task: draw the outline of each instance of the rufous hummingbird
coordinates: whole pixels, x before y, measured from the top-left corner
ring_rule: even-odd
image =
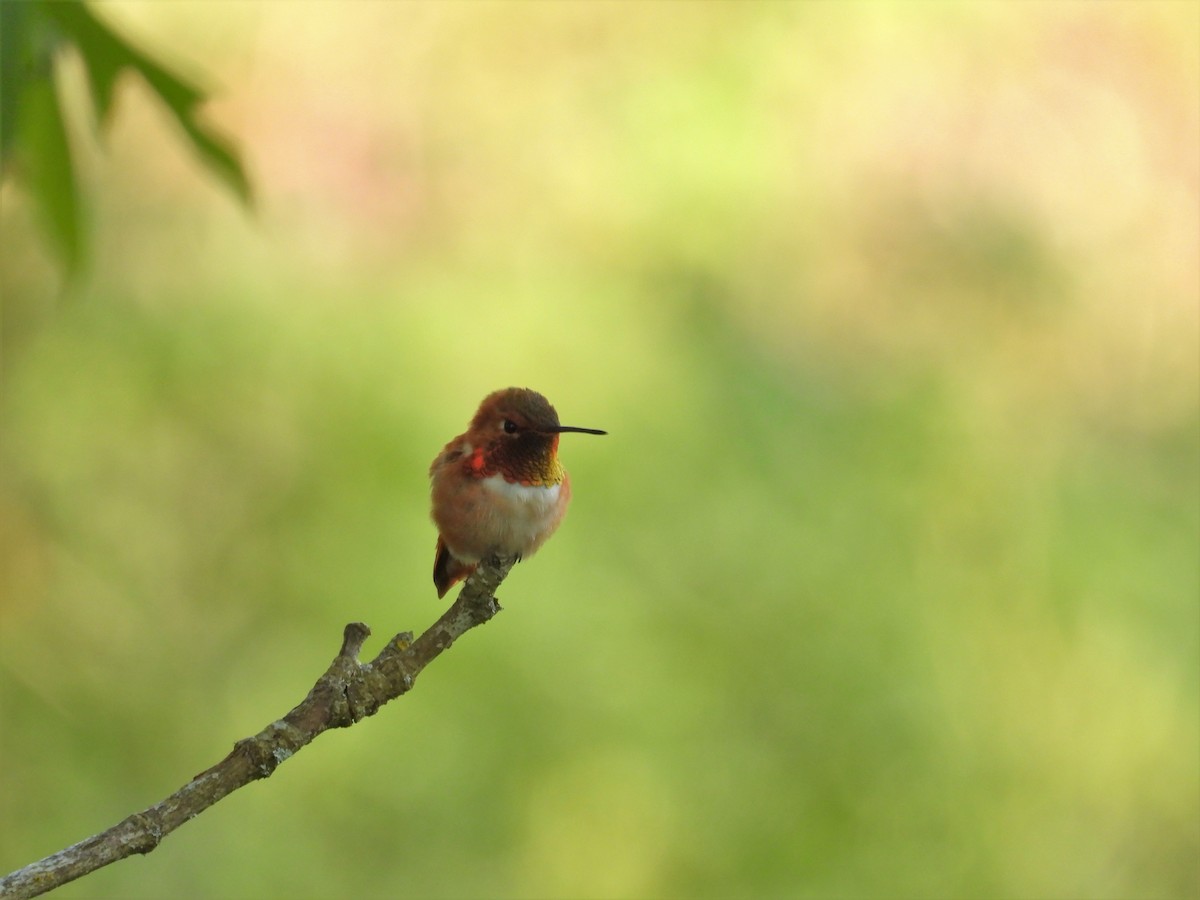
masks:
[[[566,513],[571,494],[569,477],[557,456],[560,433],[568,432],[604,435],[602,430],[560,425],[556,410],[541,393],[525,388],[510,388],[493,392],[483,400],[465,432],[451,440],[435,458],[430,468],[433,520],[439,532],[432,577],[440,598],[458,581],[470,575],[482,559],[491,554],[527,558],[553,534]]]

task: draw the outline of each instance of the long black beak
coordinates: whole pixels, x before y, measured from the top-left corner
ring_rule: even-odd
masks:
[[[562,425],[544,429],[541,429],[549,433],[561,433],[566,432],[583,433],[597,435],[605,435],[608,433],[602,430],[570,426],[560,426]]]

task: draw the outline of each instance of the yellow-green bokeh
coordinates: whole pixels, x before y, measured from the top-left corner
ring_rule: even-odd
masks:
[[[188,824],[147,858],[122,862],[62,890],[62,897],[1194,897],[1200,890],[1200,261],[1200,6],[1146,3],[103,3],[96,10],[124,33],[220,86],[211,115],[244,149],[261,201],[249,215],[203,173],[137,83],[123,84],[104,145],[76,133],[91,209],[92,268],[77,292],[63,298],[24,196],[3,187],[4,304],[0,535],[0,870],[15,869],[157,801],[299,700],[336,650],[345,621],[367,621],[379,639],[437,618],[425,468],[489,390],[517,383],[544,391],[569,423],[608,429],[608,438],[563,437],[576,497],[562,532],[503,586],[504,613],[432,665],[410,695],[353,729],[325,736],[277,771]]]

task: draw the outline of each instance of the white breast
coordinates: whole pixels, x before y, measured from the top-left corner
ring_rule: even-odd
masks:
[[[529,555],[541,544],[557,524],[562,485],[532,486],[506,481],[500,473],[481,480],[482,485],[495,497],[496,516],[491,517],[490,523],[495,545],[509,552],[518,552]]]
[[[507,481],[500,473],[482,479],[482,484],[489,490],[516,509],[525,508],[532,512],[548,513],[556,507],[560,492],[560,485],[532,486]]]

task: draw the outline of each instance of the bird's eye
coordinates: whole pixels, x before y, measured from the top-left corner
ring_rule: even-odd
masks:
[[[518,431],[518,427],[516,423],[506,418],[503,422],[503,430],[508,434],[513,434]]]

